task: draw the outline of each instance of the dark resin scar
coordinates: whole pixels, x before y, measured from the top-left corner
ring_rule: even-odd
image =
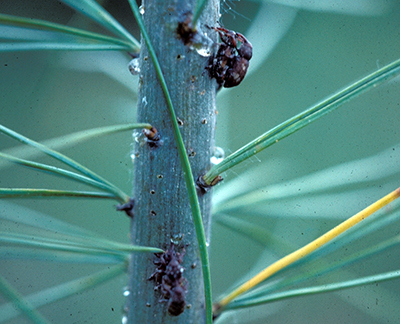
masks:
[[[183,275],[184,269],[181,265],[186,250],[183,248],[181,253],[176,252],[174,243],[171,243],[170,249],[163,253],[156,253],[158,260],[153,261],[157,267],[155,271],[147,280],[154,280],[156,285],[154,290],[160,290],[161,294],[160,302],[168,302],[168,311],[170,315],[177,316],[184,312],[186,304],[185,300],[187,289],[187,282]]]

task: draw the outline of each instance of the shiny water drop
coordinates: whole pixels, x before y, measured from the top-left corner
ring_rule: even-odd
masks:
[[[211,49],[213,45],[213,41],[207,36],[207,33],[203,33],[200,28],[198,28],[196,33],[192,40],[191,44],[190,49],[195,49],[199,55],[203,56],[204,57],[209,57],[211,54]]]
[[[184,234],[180,233],[178,234],[176,234],[172,235],[171,240],[171,241],[174,245],[178,245],[182,240],[184,236]]]
[[[123,296],[128,297],[130,295],[130,291],[128,287],[127,286],[123,288]]]
[[[213,155],[210,160],[212,164],[216,165],[220,163],[224,159],[225,155],[225,153],[223,149],[219,147],[214,147],[214,151]]]
[[[126,315],[125,314],[122,318],[122,322],[121,320],[122,324],[127,324],[128,323],[128,319]]]
[[[199,48],[195,48],[198,54],[204,57],[209,57],[211,54],[210,48],[206,46]]]
[[[139,13],[142,15],[144,15],[145,11],[145,7],[146,6],[142,5],[139,7]]]
[[[142,99],[142,102],[145,107],[147,104],[147,98],[145,95]]]
[[[128,65],[130,73],[133,75],[138,75],[140,73],[140,69],[139,58],[135,58],[131,60]]]
[[[209,247],[210,244],[207,240],[206,242],[206,246]]]
[[[139,143],[139,140],[142,135],[143,134],[137,131],[134,131],[132,134],[132,136],[135,142]]]

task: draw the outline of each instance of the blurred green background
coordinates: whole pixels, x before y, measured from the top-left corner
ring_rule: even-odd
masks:
[[[361,10],[345,13],[331,11],[339,6],[338,1],[322,1],[329,10],[306,10],[267,2],[231,1],[221,2],[222,22],[227,28],[243,33],[253,43],[254,55],[249,73],[239,88],[222,90],[218,97],[217,144],[229,154],[269,129],[351,83],[398,58],[400,51],[400,6],[398,2],[382,2],[381,10],[367,10],[374,2],[356,1],[368,14],[361,15]],[[232,180],[244,183],[254,190],[263,186],[303,190],[306,194],[231,212],[237,217],[250,218],[294,246],[300,246],[399,186],[400,172],[390,173],[399,161],[400,96],[398,83],[396,79],[361,96],[320,120],[224,174],[225,181],[216,188],[216,200]],[[39,141],[90,128],[135,121],[136,92],[138,77],[130,75],[127,66],[130,58],[123,53],[101,52],[12,52],[0,54],[1,124]],[[400,323],[398,280],[336,293],[293,299],[226,315],[220,322],[243,323]],[[120,213],[116,213],[111,201],[55,199],[12,199],[0,201],[0,212],[12,208],[17,213],[42,213],[91,230],[113,240],[128,243],[129,219]],[[247,276],[257,261],[266,266],[282,254],[278,251],[267,251],[247,238],[216,224],[213,228],[211,251],[212,278],[215,298],[243,276]],[[124,300],[122,291],[128,279],[123,275],[114,280],[87,292],[39,309],[52,323],[120,323]],[[131,192],[131,167],[132,134],[127,133],[99,138],[62,151],[112,182],[127,192]],[[24,295],[101,270],[105,266],[4,259],[0,261],[0,272]],[[0,12],[43,19],[101,32],[106,32],[60,3],[48,0],[32,1],[5,1],[0,2]],[[0,187],[76,188],[76,184],[19,167],[1,167]],[[339,270],[336,278],[399,269],[399,250],[393,249],[352,269],[350,273]],[[126,1],[104,1],[103,6],[135,36],[139,35]],[[317,179],[303,180],[321,170],[325,180],[343,178],[343,190],[329,193],[329,180],[325,190],[307,193],[313,186],[321,186]],[[351,247],[356,249],[399,232],[397,223]],[[8,149],[17,143],[1,135],[0,149]],[[354,172],[366,182],[346,187]],[[9,323],[29,323],[21,317]],[[50,159],[40,156],[37,161],[49,163]],[[336,257],[328,257],[326,262],[334,262]],[[368,163],[364,159],[372,156],[376,157]]]

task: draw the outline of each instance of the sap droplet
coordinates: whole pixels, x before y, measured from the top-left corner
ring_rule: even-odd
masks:
[[[127,324],[128,323],[128,319],[126,315],[125,314],[122,318],[122,322],[121,320],[122,324]]]
[[[130,295],[130,291],[128,287],[127,286],[123,288],[123,296],[128,297]]]
[[[202,56],[205,57],[209,57],[211,54],[210,48],[205,46],[206,47],[196,48],[197,53]]]
[[[184,234],[180,233],[178,234],[176,234],[172,235],[171,240],[171,241],[174,245],[178,245],[182,240],[184,236]]]
[[[145,107],[147,104],[147,98],[145,95],[142,99],[142,102]]]
[[[206,246],[209,247],[210,244],[207,240],[206,242]]]
[[[138,75],[140,72],[140,67],[139,58],[135,58],[131,60],[128,65],[130,73],[133,75]]]
[[[142,5],[139,7],[139,13],[142,15],[144,15],[145,11],[145,7],[146,6]]]
[[[225,153],[223,149],[219,147],[214,147],[214,151],[213,155],[210,160],[212,164],[216,165],[220,163],[224,159],[225,155]]]
[[[132,133],[132,136],[135,142],[139,143],[139,140],[142,135],[142,133],[135,131]]]
[[[213,45],[213,41],[207,36],[207,33],[202,33],[201,29],[199,28],[198,28],[196,33],[192,40],[191,44],[190,49],[195,49],[199,55],[203,56],[204,57],[209,57],[211,54],[211,49]]]

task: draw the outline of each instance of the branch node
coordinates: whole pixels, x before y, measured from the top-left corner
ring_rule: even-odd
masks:
[[[207,184],[204,179],[204,175],[200,175],[202,176],[199,176],[196,182],[198,189],[200,189],[203,194],[208,192],[211,188],[223,180],[223,178],[219,175],[214,178],[210,184]]]
[[[162,142],[161,139],[161,135],[154,126],[150,129],[144,129],[143,132],[144,136],[145,134],[147,144],[151,147],[154,148],[161,146]]]
[[[128,202],[126,203],[117,205],[116,208],[117,211],[124,211],[127,215],[128,216],[132,218],[134,217],[134,213],[133,210],[135,203],[134,198],[130,198]]]

